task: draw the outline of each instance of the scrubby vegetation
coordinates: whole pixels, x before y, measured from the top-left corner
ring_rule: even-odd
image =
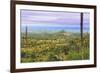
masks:
[[[46,32],[42,33],[44,32],[40,33],[33,33],[35,32],[28,33],[27,39],[26,40],[25,33],[20,33],[22,34],[21,37],[21,62],[25,63],[32,62],[40,62],[55,61],[60,61],[75,60],[82,60],[89,59],[89,35],[88,33],[84,33],[83,36],[82,43],[81,40],[80,33],[73,33],[61,31],[57,32],[55,32],[49,33]]]

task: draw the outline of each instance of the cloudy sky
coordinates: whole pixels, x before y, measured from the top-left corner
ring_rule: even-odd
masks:
[[[80,32],[80,13],[70,12],[66,12],[56,11],[58,12],[52,11],[45,11],[37,10],[39,11],[33,10],[21,10],[21,30],[24,31],[25,31],[25,27],[27,26],[28,27],[28,31],[35,31],[33,30],[37,31],[35,30],[40,31],[50,31],[54,30],[52,31],[59,30],[64,30],[72,32]],[[85,32],[89,32],[89,27],[90,23],[89,22],[90,18],[89,17],[89,13],[84,13],[83,22],[83,31]]]

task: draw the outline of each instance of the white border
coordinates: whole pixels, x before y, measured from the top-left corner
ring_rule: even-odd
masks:
[[[57,66],[55,67],[60,66],[68,66],[81,65],[94,64],[94,39],[93,41],[94,37],[94,13],[93,9],[78,8],[74,8],[64,7],[57,7],[43,6],[39,6],[31,5],[33,6],[29,5],[31,6],[27,5],[16,5],[16,68],[18,69],[29,68],[33,68],[48,67],[53,67]],[[91,15],[90,20],[90,59],[88,60],[80,60],[76,61],[78,60],[74,61],[65,61],[61,62],[63,61],[57,62],[59,61],[55,62],[44,62],[30,63],[20,63],[20,9],[24,9],[35,10],[45,10],[60,11],[64,11],[79,12],[90,12],[90,17]]]

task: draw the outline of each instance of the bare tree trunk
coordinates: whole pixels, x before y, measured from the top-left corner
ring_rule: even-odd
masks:
[[[81,13],[80,16],[80,20],[81,20],[80,25],[81,29],[80,27],[81,37],[81,47],[83,50],[83,13]],[[85,52],[82,52],[82,59],[84,59],[83,53]]]

